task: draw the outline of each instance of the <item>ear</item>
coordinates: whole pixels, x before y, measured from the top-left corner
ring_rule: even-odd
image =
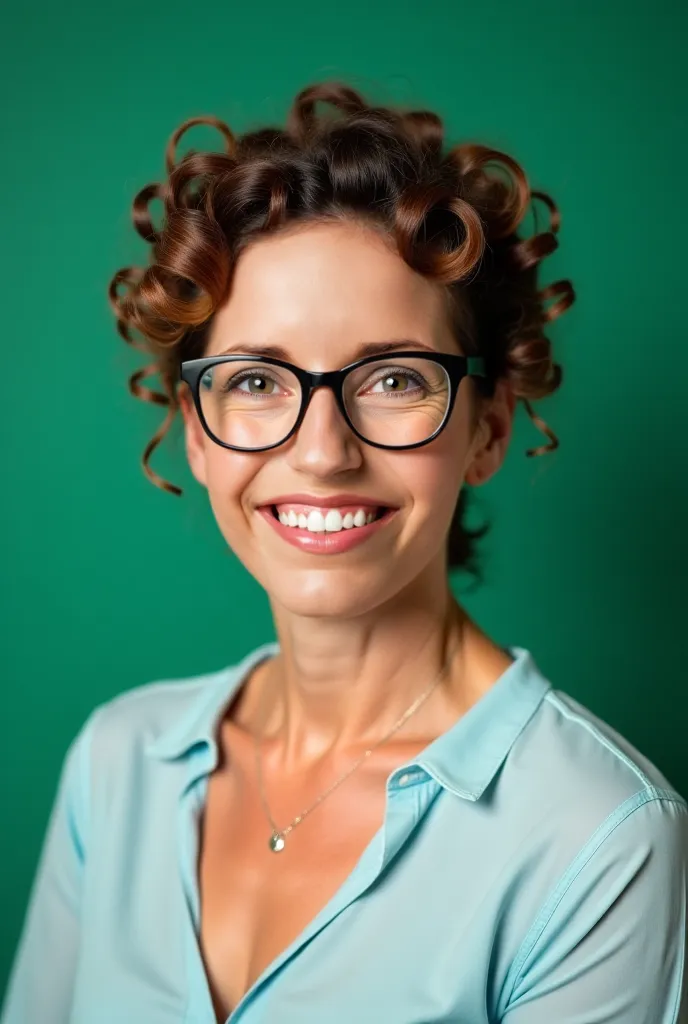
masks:
[[[465,473],[465,483],[476,487],[490,479],[503,463],[511,439],[516,398],[510,385],[504,377],[497,381],[493,397],[483,402],[469,455],[470,460]]]
[[[183,420],[185,437],[185,446],[188,463],[194,476],[200,484],[207,487],[206,461],[205,457],[206,445],[206,435],[197,413],[190,390],[185,382],[180,382],[178,394],[179,405]]]

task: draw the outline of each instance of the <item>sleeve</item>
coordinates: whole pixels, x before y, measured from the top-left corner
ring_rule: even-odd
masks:
[[[652,797],[618,816],[606,831],[599,830],[566,872],[522,946],[514,984],[501,1023],[508,1024],[688,1024],[688,981],[686,970],[687,891],[688,879],[688,807],[680,798]]]
[[[0,1017],[0,1024],[66,1024],[69,1019],[79,942],[82,883],[87,843],[88,776],[87,755],[94,712],[71,742],[63,761],[56,793],[49,818],[37,867]]]

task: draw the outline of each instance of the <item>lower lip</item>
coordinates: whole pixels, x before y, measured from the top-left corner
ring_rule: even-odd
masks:
[[[394,516],[396,509],[389,509],[379,518],[361,527],[353,527],[335,532],[324,532],[314,533],[302,528],[285,526],[274,516],[271,507],[263,506],[257,510],[283,539],[292,545],[307,552],[321,554],[335,554],[347,551],[362,543],[383,528]]]

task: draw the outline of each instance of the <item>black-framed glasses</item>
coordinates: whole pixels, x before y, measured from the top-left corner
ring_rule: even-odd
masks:
[[[466,376],[487,377],[484,358],[437,352],[430,357],[416,350],[405,350],[365,357],[335,371],[312,372],[280,359],[239,354],[209,356],[181,362],[180,378],[189,385],[200,420],[209,437],[222,447],[243,451],[261,451],[280,446],[300,428],[315,388],[330,387],[344,419],[357,437],[375,447],[389,449],[410,449],[422,446],[436,438],[449,421],[461,380]]]

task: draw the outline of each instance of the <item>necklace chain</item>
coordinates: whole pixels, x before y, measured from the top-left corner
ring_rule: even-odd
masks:
[[[274,852],[279,852],[284,849],[286,836],[329,795],[337,788],[380,746],[389,740],[428,698],[438,685],[445,673],[451,660],[449,655],[432,683],[409,707],[386,734],[363,753],[346,772],[337,779],[307,808],[294,818],[283,830],[276,825],[269,808],[263,780],[261,750],[262,736],[254,735],[256,770],[262,804],[267,818],[273,831],[269,841],[270,849]],[[458,640],[453,647],[451,653],[458,644]]]

